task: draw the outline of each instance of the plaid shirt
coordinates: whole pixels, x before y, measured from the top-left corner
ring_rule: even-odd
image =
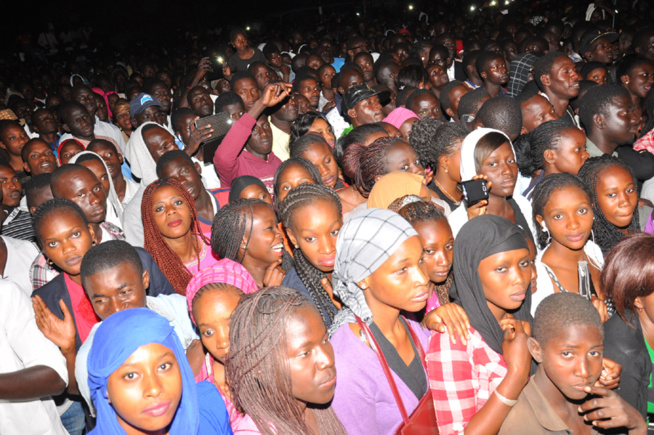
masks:
[[[43,254],[40,254],[33,262],[30,268],[30,277],[33,290],[38,289],[59,275],[60,271],[54,266],[49,265],[46,258]],[[103,229],[108,233],[112,240],[125,240],[125,236],[123,231],[115,225],[107,222],[104,222],[99,225]]]
[[[637,140],[633,145],[633,149],[637,151],[647,151],[654,154],[654,130],[650,130],[650,131]]]
[[[536,55],[528,53],[518,55],[510,64],[509,69],[509,81],[507,87],[508,96],[515,98],[520,94],[529,80],[529,75],[532,70],[534,62],[539,58]]]
[[[456,344],[452,344],[448,335],[435,332],[431,335],[428,351],[426,357],[430,387],[432,392],[440,434],[463,434],[467,424],[472,418],[484,405],[506,375],[508,370],[503,356],[498,354],[487,345],[479,333],[471,326],[470,331],[471,338],[467,345],[463,345],[459,339]]]

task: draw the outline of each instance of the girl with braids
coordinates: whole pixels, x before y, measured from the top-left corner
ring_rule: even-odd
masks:
[[[322,137],[312,133],[308,133],[290,145],[290,157],[304,157],[317,167],[320,173],[324,185],[336,190],[344,188],[345,184],[340,179],[340,173],[337,162],[334,157],[332,149]]]
[[[462,142],[460,171],[463,182],[483,178],[487,180],[489,193],[488,200],[483,200],[470,207],[466,203],[459,207],[448,216],[448,220],[452,228],[455,238],[463,225],[469,220],[484,214],[490,214],[504,217],[533,234],[531,219],[532,212],[530,202],[518,193],[514,192],[518,175],[518,171],[515,154],[511,141],[507,135],[498,130],[487,128],[480,128],[470,133]]]
[[[322,184],[322,179],[316,167],[306,159],[302,157],[292,157],[283,162],[277,170],[274,177],[273,184],[274,197],[273,201],[276,210],[279,204],[293,188],[305,183]]]
[[[416,151],[422,163],[435,173],[429,187],[438,197],[449,205],[452,211],[461,204],[462,193],[457,186],[461,182],[460,167],[461,145],[468,132],[464,127],[457,123],[443,123],[430,119],[424,119],[415,125],[411,135],[410,142]]]
[[[625,236],[639,231],[637,181],[630,167],[618,159],[607,155],[588,159],[579,171],[579,176],[589,188],[592,207],[595,216],[595,220],[593,225],[594,241],[600,248],[604,255]]]
[[[335,136],[331,126],[325,117],[325,116],[318,112],[313,111],[300,115],[292,125],[289,140],[289,148],[292,149],[294,143],[303,136],[310,133],[321,136],[330,147],[333,148],[335,144]]]
[[[591,301],[598,310],[603,320],[607,320],[609,315],[600,284],[600,275],[603,264],[603,256],[599,248],[590,239],[594,216],[591,204],[590,193],[586,185],[574,175],[564,173],[550,175],[536,186],[532,202],[533,210],[533,217],[539,248],[544,249],[536,261],[538,291],[532,296],[532,315],[540,302],[546,297],[556,292],[567,292],[578,293]]]
[[[305,296],[295,290],[284,287],[270,287],[244,297],[232,313],[229,338],[230,344],[226,367],[226,375],[235,405],[252,420],[250,427],[241,426],[236,433],[260,433],[266,435],[282,434],[345,435],[346,431],[330,406],[334,393],[337,378],[334,360],[334,353],[325,327],[317,310]]]
[[[533,179],[527,189],[522,193],[528,200],[532,200],[533,190],[547,175],[558,173],[568,173],[576,176],[583,163],[590,157],[585,149],[586,137],[582,130],[571,124],[567,118],[560,119],[547,122],[541,124],[529,134],[530,154],[534,171],[539,171],[538,175]]]
[[[211,249],[210,242],[202,232],[195,207],[195,202],[186,189],[177,181],[172,179],[154,181],[145,190],[141,207],[144,230],[145,249],[151,254],[178,294],[185,295],[187,286],[195,271],[200,271],[205,268],[209,268],[217,262]]]
[[[331,276],[334,269],[336,240],[343,223],[340,200],[336,192],[326,186],[315,184],[302,184],[292,190],[279,206],[278,211],[288,238],[294,247],[293,256],[295,267],[289,271],[282,282],[283,286],[294,288],[309,298],[319,311],[325,325],[330,328],[334,317],[341,305],[339,300],[334,297],[331,286]]]
[[[243,265],[253,278],[259,288],[280,285],[286,273],[292,266],[292,260],[284,248],[282,232],[279,230],[276,216],[272,206],[258,199],[242,199],[222,207],[215,216],[212,229],[211,245],[214,253],[221,258],[227,258]]]

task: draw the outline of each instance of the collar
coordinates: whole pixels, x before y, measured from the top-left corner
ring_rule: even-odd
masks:
[[[529,403],[532,410],[540,426],[551,432],[558,432],[565,431],[570,434],[572,434],[572,432],[563,421],[552,407],[540,390],[532,377],[522,392]]]

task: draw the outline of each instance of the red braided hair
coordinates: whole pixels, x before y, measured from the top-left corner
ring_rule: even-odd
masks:
[[[184,199],[189,206],[191,218],[190,230],[209,247],[211,242],[202,234],[194,200],[181,183],[173,179],[156,180],[145,189],[142,200],[141,209],[144,232],[144,247],[148,251],[178,294],[185,295],[187,286],[193,275],[184,265],[181,259],[170,247],[162,235],[155,221],[153,211],[153,200],[154,194],[159,187],[167,185],[176,189]],[[200,260],[198,255],[198,271],[200,267]]]

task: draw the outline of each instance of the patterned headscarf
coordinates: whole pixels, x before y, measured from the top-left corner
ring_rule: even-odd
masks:
[[[374,273],[408,238],[418,235],[414,228],[403,218],[396,213],[389,210],[371,208],[362,212],[344,224],[338,235],[336,250],[336,260],[332,277],[334,294],[343,302],[343,307],[337,314],[330,328],[330,335],[334,333],[341,325],[355,322],[355,315],[369,325],[372,321],[372,313],[365,299],[363,292],[357,283]]]

